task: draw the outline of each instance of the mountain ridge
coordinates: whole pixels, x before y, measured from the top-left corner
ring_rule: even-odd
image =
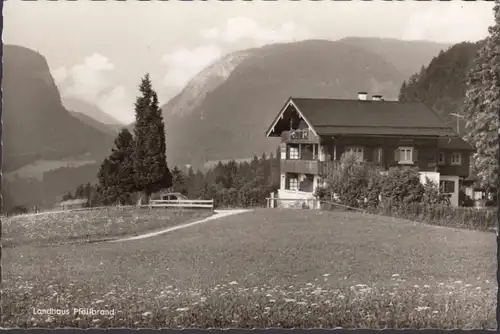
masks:
[[[289,96],[298,95],[313,97],[354,98],[359,90],[368,90],[372,94],[381,94],[390,99],[396,99],[400,84],[406,77],[382,57],[361,48],[346,43],[323,40],[308,40],[299,42],[274,44],[251,50],[232,70],[224,81],[206,92],[202,100],[191,111],[187,108],[182,115],[172,112],[171,102],[162,106],[167,127],[167,154],[174,164],[184,164],[201,165],[206,161],[221,159],[244,158],[265,152],[274,152],[277,143],[264,137],[265,128],[285,102]],[[179,95],[189,93],[184,89]],[[201,73],[206,77],[211,74]]]

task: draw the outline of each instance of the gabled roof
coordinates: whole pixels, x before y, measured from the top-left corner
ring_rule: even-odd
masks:
[[[318,135],[394,135],[423,136],[456,137],[456,132],[450,127],[431,109],[423,103],[419,102],[379,101],[347,99],[301,98],[291,97],[281,112],[272,123],[267,133],[269,135],[273,128],[288,105],[293,104],[299,113]]]

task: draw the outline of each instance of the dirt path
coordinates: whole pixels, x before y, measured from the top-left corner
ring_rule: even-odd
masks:
[[[120,239],[109,241],[110,242],[120,242],[136,240],[143,239],[174,231],[196,225],[204,223],[213,220],[232,215],[234,215],[250,211],[251,210],[239,209],[234,210],[215,210],[215,214],[207,218],[197,221],[168,228],[163,230],[148,233],[132,237],[128,237]]]

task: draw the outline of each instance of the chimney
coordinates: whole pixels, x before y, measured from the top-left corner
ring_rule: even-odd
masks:
[[[367,92],[358,92],[358,100],[367,100]]]
[[[373,95],[372,98],[373,101],[382,101],[384,100],[382,95]]]

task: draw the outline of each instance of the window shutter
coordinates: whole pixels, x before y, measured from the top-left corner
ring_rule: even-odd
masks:
[[[394,152],[394,161],[399,162],[400,160],[400,150],[398,147]]]
[[[418,162],[418,150],[414,148],[412,154],[413,161],[414,163]]]

